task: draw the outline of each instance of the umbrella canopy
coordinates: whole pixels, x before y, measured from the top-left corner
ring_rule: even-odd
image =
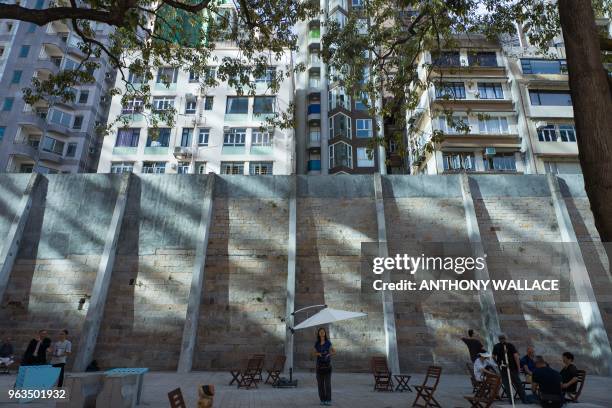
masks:
[[[355,312],[340,310],[329,308],[325,308],[299,324],[292,329],[297,330],[326,324],[344,320],[366,316],[366,313]]]

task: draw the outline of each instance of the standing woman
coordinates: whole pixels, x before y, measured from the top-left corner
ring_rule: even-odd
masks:
[[[331,362],[331,357],[336,354],[324,328],[319,328],[317,331],[317,338],[314,347],[313,355],[317,357],[316,362],[316,375],[319,397],[322,405],[331,405],[331,373],[332,369]]]

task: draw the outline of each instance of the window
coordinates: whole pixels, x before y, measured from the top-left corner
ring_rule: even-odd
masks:
[[[197,174],[206,174],[206,162],[196,162],[196,168]]]
[[[514,153],[497,153],[494,155],[488,156],[484,156],[483,160],[484,162],[484,167],[486,171],[499,171],[516,172],[516,161]]]
[[[149,129],[147,138],[146,147],[169,147],[170,132],[170,128],[159,128],[157,129]]]
[[[191,146],[193,132],[193,128],[183,128],[182,130],[180,146],[183,147],[187,147]]]
[[[461,171],[459,170],[474,171],[475,167],[474,155],[471,153],[445,153],[443,156],[443,165],[445,171]]]
[[[530,101],[532,105],[537,106],[572,106],[572,102],[571,95],[569,91],[560,91],[538,90],[529,90],[530,97]]]
[[[521,59],[522,70],[524,74],[567,74],[567,65],[566,60],[556,60],[534,59]]]
[[[221,174],[236,175],[240,175],[244,174],[244,163],[242,162],[221,162]]]
[[[34,33],[36,31],[37,27],[37,25],[33,23],[32,23],[28,25],[28,28],[27,33]]]
[[[460,55],[458,51],[442,51],[444,52],[436,53],[432,54],[432,61],[433,65],[445,67],[454,66],[460,66]]]
[[[276,67],[266,67],[263,75],[255,78],[255,83],[260,83],[271,84],[273,80],[276,76]]]
[[[112,163],[111,164],[111,173],[122,173],[133,172],[133,163],[131,162],[114,162]]]
[[[507,118],[503,117],[491,117],[479,119],[479,132],[487,134],[507,134],[509,131],[508,127]]]
[[[482,99],[503,99],[504,95],[503,94],[502,85],[498,83],[478,83],[478,87],[479,97]]]
[[[153,100],[153,112],[161,112],[172,109],[174,106],[174,97],[154,97]]]
[[[43,140],[42,146],[42,150],[45,151],[60,155],[60,157],[63,153],[64,147],[64,142],[58,140],[50,137],[49,136],[45,136]]]
[[[370,119],[357,119],[356,122],[356,137],[359,138],[371,138],[373,135],[372,124],[372,120]]]
[[[211,111],[213,108],[214,97],[212,96],[206,96],[204,100],[204,110],[207,111]]]
[[[30,45],[22,45],[19,52],[19,58],[25,58],[28,56],[30,48]]]
[[[352,7],[355,8],[359,8],[363,7],[364,0],[352,0]]]
[[[2,142],[2,140],[3,140],[6,129],[6,127],[0,127],[0,142]]]
[[[187,100],[185,106],[185,114],[195,114],[196,112],[197,101],[195,100]]]
[[[124,106],[122,108],[122,114],[136,114],[142,112],[143,108],[143,100],[138,98],[133,98],[135,99],[128,100]]]
[[[77,70],[80,64],[78,62],[68,58],[66,58],[64,64],[64,69],[67,70]],[[55,58],[59,58],[61,57],[57,57]]]
[[[165,83],[163,84],[172,83],[176,83],[177,79],[178,70],[177,68],[169,67],[162,67],[164,68],[159,68],[157,74],[156,83]]]
[[[28,173],[28,174],[33,172],[34,165],[32,164],[21,164],[19,172],[22,173]]]
[[[347,110],[351,110],[351,104],[350,97],[348,96],[343,88],[337,88],[329,91],[329,110],[332,110],[338,107],[341,107]]]
[[[244,146],[246,137],[246,128],[234,128],[224,133],[224,146]]]
[[[351,119],[347,116],[341,113],[331,117],[329,120],[329,138],[332,139],[338,137],[343,137],[348,139],[352,139],[351,126]]]
[[[273,136],[270,132],[263,132],[254,129],[252,132],[252,146],[272,146]]]
[[[207,82],[213,81],[216,77],[216,68],[211,66],[207,67],[206,66],[205,75],[206,78],[205,78]]]
[[[545,126],[538,128],[538,140],[542,142],[554,142],[558,141],[565,142],[576,142],[575,126],[571,125],[560,125],[550,124]]]
[[[366,92],[360,92],[360,95],[356,98],[355,103],[355,109],[358,110],[367,110],[369,105],[371,105],[368,95]]]
[[[252,162],[250,163],[249,164],[249,174],[252,175],[272,175],[273,173],[273,162]]]
[[[206,128],[201,128],[200,130],[199,128],[198,139],[198,145],[201,146],[208,146],[209,139],[210,129]]]
[[[131,128],[127,129],[119,129],[116,141],[116,147],[137,147],[139,142],[140,132],[140,128]]]
[[[253,112],[255,115],[260,114],[269,114],[274,113],[275,109],[275,102],[276,98],[273,96],[256,96],[254,99]]]
[[[78,103],[81,104],[87,104],[88,100],[89,93],[88,90],[81,90],[79,96]]]
[[[19,84],[21,79],[22,73],[22,71],[20,70],[15,70],[14,72],[13,70],[13,75],[11,80],[11,84]]]
[[[465,133],[466,129],[469,132],[471,128],[469,130],[465,127],[470,125],[466,116],[456,115],[451,116],[453,117],[442,116],[438,116],[436,125],[437,129],[447,134],[452,134]]]
[[[79,115],[74,117],[74,120],[72,128],[75,129],[81,129],[83,122],[83,116]]]
[[[189,82],[191,83],[195,83],[199,82],[199,74],[196,73],[192,71],[189,71]]]
[[[12,97],[6,97],[4,100],[2,111],[11,111],[13,106],[14,100],[14,98]]]
[[[472,52],[468,54],[468,62],[470,66],[493,67],[497,67],[497,58],[495,52]]]
[[[164,162],[144,162],[143,164],[142,173],[149,174],[163,174],[165,173],[165,169],[166,163]]]
[[[357,166],[360,167],[374,167],[374,162],[373,151],[367,148],[363,147],[359,147],[356,149],[357,155]]]
[[[436,98],[457,99],[466,99],[465,86],[463,82],[445,82],[439,83],[436,87]]]
[[[67,147],[66,156],[67,157],[75,157],[76,153],[77,145],[77,143],[69,143]]]
[[[57,109],[52,109],[48,115],[47,115],[50,123],[59,124],[66,127],[70,127],[73,123],[73,118],[71,114],[61,111]]]
[[[248,97],[227,97],[226,110],[226,114],[248,114]]]
[[[329,146],[329,158],[330,168],[339,167],[346,167],[353,168],[352,159],[352,147],[346,143],[342,142]]]
[[[144,79],[143,75],[130,72],[128,78],[128,82],[132,84],[140,84],[144,83]]]
[[[189,166],[190,166],[189,162],[179,162],[177,168],[177,173],[180,174],[188,174],[189,172]]]

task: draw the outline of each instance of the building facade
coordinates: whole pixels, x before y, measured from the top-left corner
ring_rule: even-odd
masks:
[[[144,110],[142,100],[135,99],[122,106],[120,94],[112,99],[109,117],[111,121],[126,115],[130,123],[127,128],[120,122],[113,126],[112,131],[105,137],[98,172],[103,173],[114,173],[132,171],[139,173],[204,173],[259,175],[279,174],[284,175],[294,173],[294,142],[292,129],[281,129],[269,125],[268,118],[288,108],[293,96],[292,82],[290,78],[283,81],[277,94],[269,94],[269,84],[276,66],[270,65],[268,74],[261,78],[254,78],[257,94],[253,96],[238,96],[235,90],[223,82],[213,88],[203,88],[199,79],[187,72],[176,68],[160,68],[151,85],[153,107],[151,111]],[[209,71],[211,75],[215,75],[216,69],[213,61],[220,61],[225,57],[236,58],[239,50],[230,42],[219,42],[216,47]],[[149,126],[151,114],[171,107],[176,110],[175,121],[171,127],[162,123],[155,128]],[[292,64],[289,52],[283,59],[273,63],[284,68]],[[115,86],[125,90],[125,84],[118,79]],[[163,78],[170,78],[170,85],[165,84]]]
[[[96,128],[106,123],[110,99],[106,95],[114,80],[114,72],[105,58],[93,59],[101,65],[93,73],[95,80],[74,89],[75,101],[66,103],[61,101],[39,101],[33,107],[24,102],[22,89],[31,86],[31,78],[43,80],[63,69],[76,69],[86,56],[79,48],[79,39],[72,31],[70,25],[58,20],[41,27],[34,24],[3,19],[0,23],[0,172],[22,172],[61,173],[96,172],[100,151],[101,137]],[[93,26],[98,40],[106,41],[110,29],[102,24]],[[41,9],[48,6],[48,0],[27,0],[26,7]]]
[[[299,51],[295,61],[305,65],[306,71],[296,74],[296,166],[298,174],[365,174],[377,172],[386,173],[386,154],[383,146],[374,147],[371,142],[374,137],[384,130],[383,121],[372,118],[360,95],[352,95],[337,81],[337,77],[321,59],[321,39],[325,32],[325,23],[327,19],[335,21],[342,27],[346,23],[349,12],[358,12],[364,2],[357,0],[321,0],[321,9],[326,11],[308,21],[301,22],[296,28],[300,38]]]

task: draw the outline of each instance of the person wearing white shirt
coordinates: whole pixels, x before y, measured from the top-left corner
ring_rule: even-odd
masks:
[[[477,358],[474,363],[474,374],[476,379],[480,381],[480,380],[484,379],[485,373],[496,375],[497,374],[495,370],[496,364],[492,359],[490,353],[486,352],[481,352]]]

